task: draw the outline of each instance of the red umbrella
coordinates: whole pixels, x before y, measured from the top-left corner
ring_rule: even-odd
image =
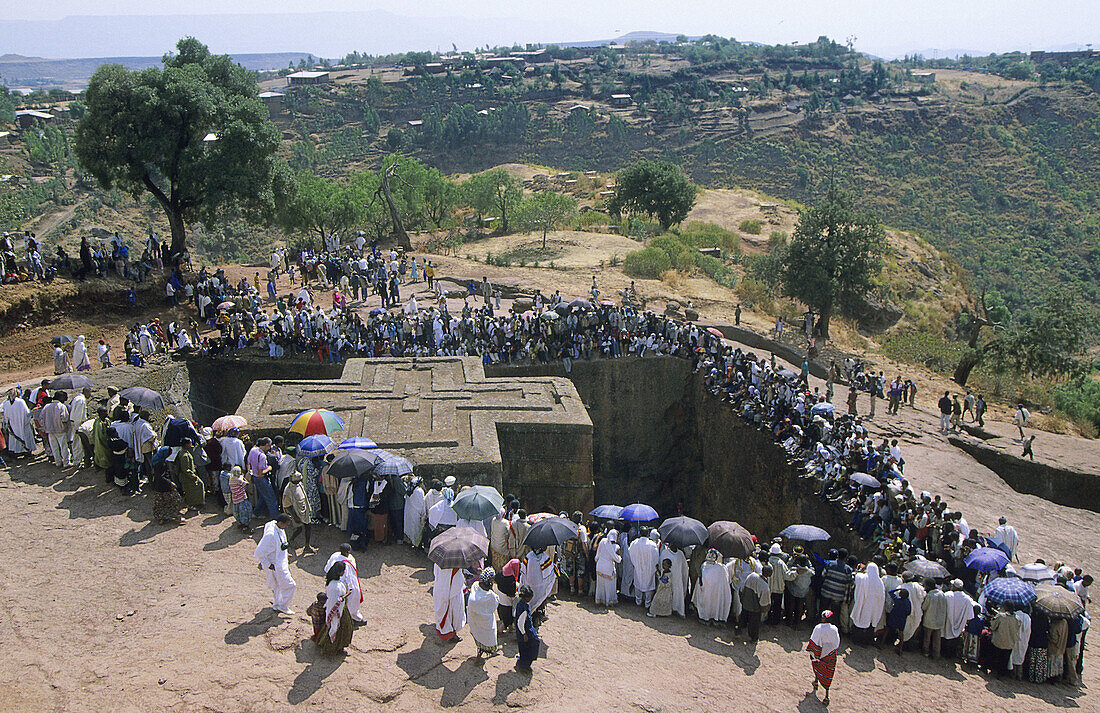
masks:
[[[724,334],[721,331],[714,327],[706,327],[707,331],[711,334],[719,338],[724,338]]]

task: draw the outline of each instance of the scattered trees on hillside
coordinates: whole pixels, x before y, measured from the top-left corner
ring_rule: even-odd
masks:
[[[607,208],[613,215],[618,216],[625,212],[646,214],[657,220],[663,229],[668,229],[671,225],[682,222],[687,216],[696,201],[696,188],[684,175],[678,166],[670,162],[644,160],[617,172],[615,195],[607,202]]]
[[[522,202],[520,210],[526,224],[542,231],[542,249],[546,250],[547,235],[550,230],[560,225],[572,217],[577,212],[577,201],[573,197],[560,193],[550,191],[535,194]]]
[[[873,286],[873,281],[881,272],[886,244],[885,232],[881,223],[872,212],[858,210],[853,197],[832,186],[822,203],[803,212],[787,250],[783,266],[783,284],[787,294],[802,301],[820,315],[819,323],[822,337],[828,340],[830,320],[838,304],[849,303],[864,296]]]
[[[137,198],[146,191],[155,197],[167,216],[172,232],[172,253],[186,252],[186,223],[201,220],[210,225],[225,208],[240,207],[256,221],[270,216],[282,181],[275,154],[281,136],[256,95],[255,75],[237,65],[226,55],[212,55],[206,46],[191,37],[177,43],[177,54],[163,57],[164,67],[132,72],[117,64],[101,66],[92,76],[85,99],[87,110],[76,131],[75,152],[82,166],[107,190],[116,186]]]

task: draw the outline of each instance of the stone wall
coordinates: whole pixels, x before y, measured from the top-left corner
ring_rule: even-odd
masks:
[[[254,381],[268,379],[338,379],[342,375],[344,364],[319,363],[315,360],[295,359],[283,359],[275,360],[254,356],[239,358],[212,358],[196,356],[187,360],[191,403],[193,418],[201,423],[208,424],[220,416],[234,413]],[[316,406],[308,403],[303,409]]]

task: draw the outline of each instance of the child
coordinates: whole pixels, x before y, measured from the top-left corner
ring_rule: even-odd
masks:
[[[671,616],[672,612],[671,559],[665,556],[662,560],[657,572],[657,587],[652,599],[647,616],[651,617],[664,616]]]
[[[252,518],[252,507],[247,494],[246,481],[239,466],[233,466],[230,472],[229,484],[234,515],[241,530],[248,532]]]
[[[310,618],[313,628],[313,634],[311,638],[314,643],[318,642],[322,633],[327,634],[326,610],[327,596],[326,592],[322,591],[317,594],[316,601],[309,606],[306,611]]]
[[[520,671],[529,673],[533,662],[538,656],[540,640],[530,609],[530,604],[533,598],[533,590],[525,585],[519,589],[519,600],[516,606],[516,629],[518,653],[515,668]]]

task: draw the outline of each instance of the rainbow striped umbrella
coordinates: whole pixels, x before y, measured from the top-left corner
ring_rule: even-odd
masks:
[[[304,436],[317,435],[330,435],[335,432],[344,430],[345,426],[344,422],[338,415],[331,411],[322,409],[312,409],[300,412],[293,420],[289,428],[290,432],[298,433]]]

